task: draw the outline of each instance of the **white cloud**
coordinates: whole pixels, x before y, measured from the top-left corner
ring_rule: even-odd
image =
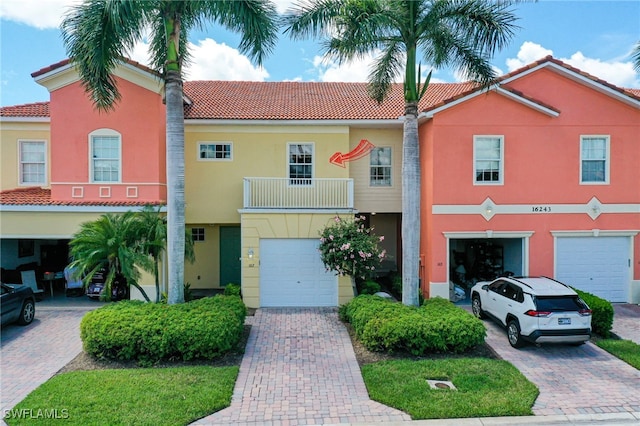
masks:
[[[192,63],[185,71],[185,76],[187,80],[234,80],[263,81],[270,76],[267,71],[261,67],[255,67],[247,57],[239,53],[239,51],[224,44],[220,44],[209,38],[198,41],[198,44],[190,43],[189,47],[192,57]]]
[[[631,61],[626,62],[616,58],[611,61],[606,61],[599,59],[586,57],[582,52],[578,51],[567,58],[557,58],[557,59],[596,77],[620,87],[640,87],[640,81]],[[536,61],[548,55],[553,55],[553,51],[545,48],[538,44],[528,41],[522,44],[516,58],[507,59],[506,63],[509,71],[513,71],[526,65]]]
[[[513,71],[529,64],[550,55],[553,56],[553,51],[545,48],[538,44],[528,41],[522,44],[516,58],[511,58],[506,60],[506,64],[509,72]]]
[[[189,43],[189,47],[191,55],[191,63],[184,69],[184,78],[191,81],[200,80],[225,80],[248,81],[263,81],[270,76],[263,67],[255,67],[247,57],[242,55],[239,51],[228,46],[224,43],[220,44],[209,38],[197,42],[197,44]],[[130,53],[130,58],[144,65],[150,66],[148,49],[149,45],[143,42],[139,42]]]
[[[562,58],[561,60],[583,71],[617,86],[622,87],[640,87],[640,82],[631,61],[627,62],[618,61],[614,62],[604,62],[599,59],[587,58],[580,52],[576,52],[569,58]]]
[[[82,0],[2,0],[0,3],[0,19],[4,19],[21,23],[40,29],[47,29],[58,28],[62,20],[63,15],[68,12],[69,7],[79,3]]]
[[[356,60],[340,65],[335,61],[318,56],[314,56],[313,65],[318,75],[318,80],[325,82],[366,82],[369,72],[369,67],[373,60],[371,56],[361,59]]]

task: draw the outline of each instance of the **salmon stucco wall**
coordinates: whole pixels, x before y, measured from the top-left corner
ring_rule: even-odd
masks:
[[[117,85],[122,97],[114,111],[104,112],[95,110],[79,81],[51,92],[51,177],[52,197],[61,201],[118,201],[155,202],[166,199],[165,152],[165,129],[164,106],[160,95],[116,76]],[[89,134],[104,128],[121,135],[121,181],[114,183],[93,183],[90,174]],[[108,186],[109,191],[99,189]]]
[[[497,232],[530,233],[528,241],[528,274],[554,276],[554,240],[552,232],[604,230],[615,231],[640,230],[640,215],[637,210],[640,200],[640,130],[640,113],[638,109],[592,87],[547,70],[541,70],[509,83],[512,88],[557,112],[557,116],[535,109],[495,92],[485,93],[437,113],[420,127],[423,197],[427,208],[423,211],[422,250],[425,255],[426,277],[422,290],[427,294],[430,283],[447,283],[450,262],[445,232],[484,233],[489,238]],[[473,141],[478,134],[503,137],[503,165],[502,182],[498,184],[475,184]],[[585,184],[580,183],[581,136],[602,135],[609,139],[609,178],[607,183]],[[632,282],[640,280],[640,235],[633,236]]]

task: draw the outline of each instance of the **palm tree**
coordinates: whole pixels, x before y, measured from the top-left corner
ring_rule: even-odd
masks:
[[[146,30],[150,30],[152,66],[164,78],[166,111],[167,201],[168,233],[168,304],[184,302],[185,203],[184,196],[184,121],[182,75],[183,65],[188,61],[187,36],[190,30],[203,27],[209,21],[218,23],[227,28],[242,33],[239,49],[261,64],[266,54],[274,48],[277,37],[277,13],[274,5],[268,1],[258,0],[224,1],[205,0],[197,1],[144,0],[85,0],[81,4],[72,8],[61,25],[63,39],[70,60],[76,65],[83,85],[98,109],[106,111],[113,109],[120,96],[112,72],[134,46],[136,42],[141,40]]]
[[[155,279],[156,297],[155,303],[159,302],[160,298],[159,267],[161,255],[165,249],[167,238],[167,229],[166,218],[160,214],[160,207],[157,211],[151,206],[145,206],[141,211],[136,213],[135,220],[136,224],[134,232],[138,250],[151,257],[152,261],[149,265],[146,263],[140,266],[151,266],[147,271],[153,274]],[[195,259],[193,241],[189,230],[185,230],[185,258],[191,262]]]
[[[368,77],[369,95],[379,103],[384,100],[395,78],[404,73],[404,87],[405,103],[403,133],[402,192],[402,224],[403,304],[418,306],[420,230],[420,171],[417,118],[419,101],[424,94],[429,83],[431,71],[422,83],[418,58],[436,68],[451,66],[462,70],[466,77],[487,86],[497,77],[489,61],[495,51],[504,47],[514,34],[516,17],[509,9],[509,2],[498,2],[491,0],[315,0],[297,4],[285,14],[286,33],[295,39],[319,37],[324,39],[325,55],[342,63],[374,53],[377,57]]]
[[[635,70],[636,69],[639,73],[640,71],[640,42],[638,42],[635,47],[632,53],[632,58]]]
[[[124,279],[128,287],[132,285],[138,289],[146,300],[149,301],[147,294],[138,283],[140,272],[136,266],[140,266],[147,270],[152,268],[150,257],[145,253],[141,251],[137,234],[137,221],[136,214],[130,211],[123,214],[104,214],[94,221],[83,223],[70,242],[70,254],[74,260],[69,267],[77,269],[78,274],[83,277],[86,286],[90,282],[94,275],[102,270],[106,271],[105,287],[102,296],[108,299],[111,294],[111,289],[114,282]]]

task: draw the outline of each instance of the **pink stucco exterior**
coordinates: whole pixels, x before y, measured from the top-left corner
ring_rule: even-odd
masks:
[[[425,260],[423,293],[429,294],[429,283],[449,283],[453,263],[446,233],[487,234],[487,241],[497,232],[530,232],[525,263],[529,275],[554,276],[555,257],[553,232],[581,231],[592,232],[596,236],[603,231],[640,230],[640,212],[619,205],[638,205],[640,198],[640,109],[622,101],[597,83],[578,74],[542,67],[504,83],[512,94],[543,108],[546,112],[516,101],[513,97],[492,91],[465,100],[435,113],[420,127],[421,137],[424,198],[422,248]],[[610,178],[608,184],[580,184],[580,140],[583,135],[607,135],[610,141]],[[473,139],[479,135],[498,135],[503,137],[504,172],[501,184],[474,184],[474,164]],[[640,280],[640,235],[630,236],[633,241],[632,280]],[[602,213],[593,219],[589,214],[587,205],[595,196],[601,204]],[[488,196],[493,203],[494,216],[482,217],[483,205]],[[471,211],[459,213],[464,205]]]
[[[61,202],[69,201],[106,202],[156,202],[166,200],[164,104],[160,95],[124,79],[116,77],[122,98],[115,110],[108,113],[99,112],[93,108],[82,86],[77,82],[51,92],[50,112],[51,116],[51,184],[52,198]],[[90,174],[89,134],[100,129],[117,130],[121,137],[121,181],[116,183],[93,183]]]

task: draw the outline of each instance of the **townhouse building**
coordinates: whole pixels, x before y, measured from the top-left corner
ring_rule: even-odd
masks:
[[[479,88],[470,83],[432,83],[420,104],[419,121],[422,179],[421,288],[425,296],[455,297],[455,289],[467,293],[472,283],[504,274],[551,276],[615,302],[640,302],[640,90],[621,89],[548,56],[504,77],[492,88]],[[338,306],[353,297],[350,280],[325,271],[317,251],[320,230],[336,216],[365,215],[389,255],[380,272],[402,271],[401,230],[402,117],[404,100],[401,85],[395,85],[385,103],[378,104],[368,98],[365,83],[189,81],[184,84],[186,220],[195,242],[196,262],[185,266],[185,280],[194,289],[216,289],[231,283],[241,283],[245,302],[250,307],[287,306]],[[112,113],[96,112],[67,60],[32,73],[35,82],[49,89],[50,101],[0,108],[1,163],[0,230],[3,274],[29,263],[43,270],[61,270],[66,263],[67,245],[81,223],[108,212],[121,212],[148,204],[162,206],[166,201],[163,84],[153,71],[135,62],[125,62],[114,71],[123,97]],[[145,275],[143,285],[153,292],[153,278]]]

